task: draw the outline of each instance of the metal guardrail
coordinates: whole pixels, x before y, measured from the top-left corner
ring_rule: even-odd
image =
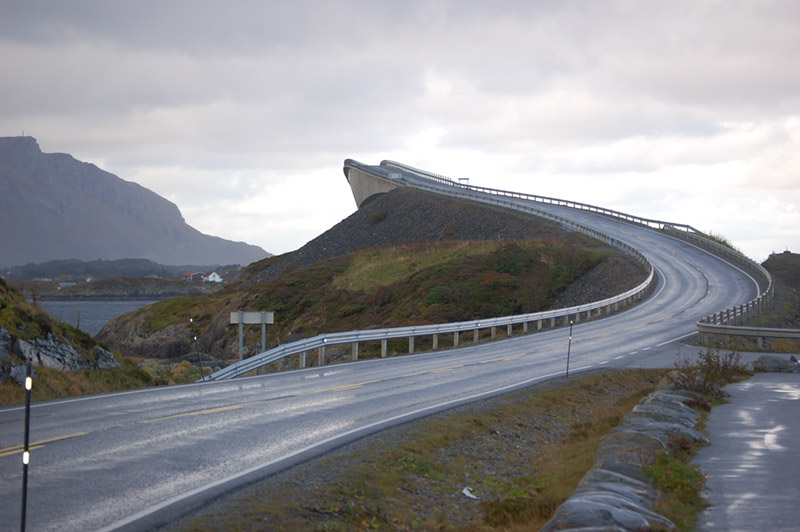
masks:
[[[722,337],[729,339],[732,337],[738,337],[755,338],[760,349],[764,347],[763,339],[767,338],[776,338],[783,339],[800,340],[800,329],[788,329],[756,327],[748,327],[728,325],[719,325],[702,323],[698,323],[698,329],[704,344],[709,344],[712,339]]]

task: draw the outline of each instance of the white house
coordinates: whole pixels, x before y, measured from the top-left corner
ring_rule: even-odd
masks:
[[[204,275],[203,280],[205,282],[218,282],[216,283],[222,282],[222,278],[221,277],[218,273],[214,272],[209,272]]]

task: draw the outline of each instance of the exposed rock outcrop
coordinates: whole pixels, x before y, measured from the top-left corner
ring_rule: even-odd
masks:
[[[13,339],[6,329],[0,326],[0,361],[9,359],[11,350],[13,345]]]
[[[800,364],[794,356],[790,356],[789,358],[785,358],[775,355],[761,355],[753,364],[754,371],[767,372],[790,373],[800,373]]]
[[[17,339],[14,347],[18,355],[25,360],[30,360],[39,365],[58,370],[69,370],[76,371],[80,370],[113,369],[121,367],[112,353],[97,345],[92,349],[91,354],[82,356],[70,345],[60,340],[54,333],[50,332],[46,337],[37,339],[33,341]]]

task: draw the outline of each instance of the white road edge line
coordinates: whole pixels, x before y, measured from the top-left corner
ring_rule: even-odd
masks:
[[[682,339],[692,336],[697,333],[695,331],[673,339],[657,344],[656,343],[656,347],[663,347],[663,346]]]

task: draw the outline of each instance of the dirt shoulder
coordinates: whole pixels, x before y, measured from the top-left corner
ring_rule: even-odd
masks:
[[[492,529],[517,530],[538,529],[571,492],[591,465],[597,435],[607,432],[644,395],[652,391],[665,370],[609,370],[548,381],[521,392],[481,401],[374,434],[307,463],[235,491],[169,526],[170,530],[234,529],[239,530],[345,530],[374,528],[395,530],[452,528],[464,530]],[[468,486],[476,499],[463,494]]]

